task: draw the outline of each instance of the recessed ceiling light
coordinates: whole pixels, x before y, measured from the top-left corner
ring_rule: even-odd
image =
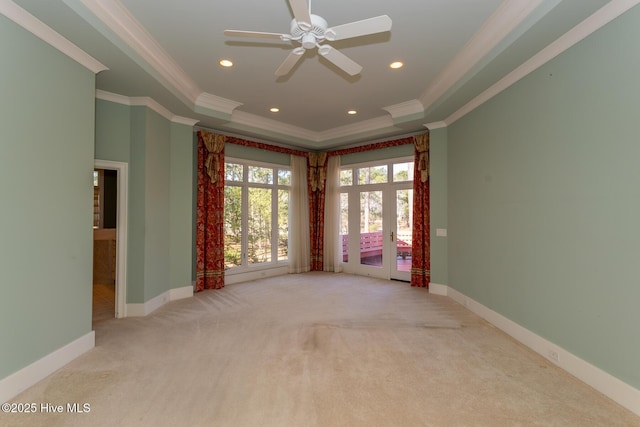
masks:
[[[357,111],[355,110],[351,110],[347,111],[347,114],[352,115],[358,114],[357,113]]]
[[[397,69],[403,67],[403,62],[397,61],[396,62],[392,62],[389,66],[393,69]]]
[[[223,67],[228,68],[233,66],[233,62],[231,60],[225,59],[223,59],[219,61],[219,64]]]
[[[276,113],[280,111],[279,108],[275,107],[271,107],[273,108],[270,108],[270,112]]]

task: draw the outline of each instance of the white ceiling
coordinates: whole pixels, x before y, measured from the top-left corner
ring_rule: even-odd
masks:
[[[176,116],[197,120],[200,127],[307,149],[327,149],[404,135],[451,122],[506,84],[547,58],[566,45],[555,41],[566,33],[585,35],[599,27],[608,16],[604,11],[621,7],[622,0],[406,0],[382,1],[312,0],[311,11],[327,20],[329,27],[386,14],[394,21],[390,32],[329,43],[364,67],[358,76],[347,75],[313,51],[308,51],[288,76],[276,77],[274,73],[296,43],[275,40],[230,38],[223,35],[225,29],[288,33],[292,14],[287,0],[154,0],[17,0],[13,1],[107,67],[95,79],[100,96],[149,97]],[[217,64],[222,57],[233,60],[236,66],[226,70]],[[401,70],[390,70],[389,63],[399,59],[406,64]],[[358,110],[357,116],[346,115],[348,109]],[[279,113],[268,112],[273,105],[281,109]]]

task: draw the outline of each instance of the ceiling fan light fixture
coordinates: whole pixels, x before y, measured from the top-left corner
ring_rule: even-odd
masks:
[[[287,0],[294,17],[291,22],[290,34],[236,30],[225,30],[224,34],[228,36],[273,39],[298,42],[302,45],[293,49],[274,73],[278,78],[288,74],[302,57],[305,51],[317,48],[320,55],[347,74],[353,76],[359,74],[363,67],[330,45],[320,45],[326,41],[337,41],[391,31],[392,21],[387,15],[383,15],[358,21],[351,22],[329,28],[327,21],[323,18],[310,12],[310,0]]]
[[[227,59],[222,59],[219,61],[219,65],[225,68],[229,68],[233,66],[233,62],[231,60]]]

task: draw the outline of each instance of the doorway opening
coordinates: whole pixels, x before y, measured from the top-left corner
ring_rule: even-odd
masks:
[[[93,223],[94,243],[93,272],[93,322],[114,318],[126,317],[126,257],[127,235],[127,188],[128,172],[126,163],[109,161],[95,160],[94,167],[94,219]]]
[[[93,209],[93,322],[115,317],[116,308],[115,303],[116,266],[117,218],[117,170],[112,170],[96,168],[93,173],[93,186],[94,190]]]

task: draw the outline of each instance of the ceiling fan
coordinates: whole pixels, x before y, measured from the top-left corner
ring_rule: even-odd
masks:
[[[319,16],[310,13],[310,2],[307,6],[307,0],[288,0],[294,15],[289,34],[233,30],[224,30],[225,36],[276,39],[299,42],[301,46],[295,47],[275,72],[275,76],[283,76],[289,73],[307,50],[318,48],[318,53],[351,76],[358,75],[363,67],[328,44],[319,44],[325,41],[341,40],[389,31],[392,25],[391,19],[385,15],[345,24],[329,28],[326,20]]]

